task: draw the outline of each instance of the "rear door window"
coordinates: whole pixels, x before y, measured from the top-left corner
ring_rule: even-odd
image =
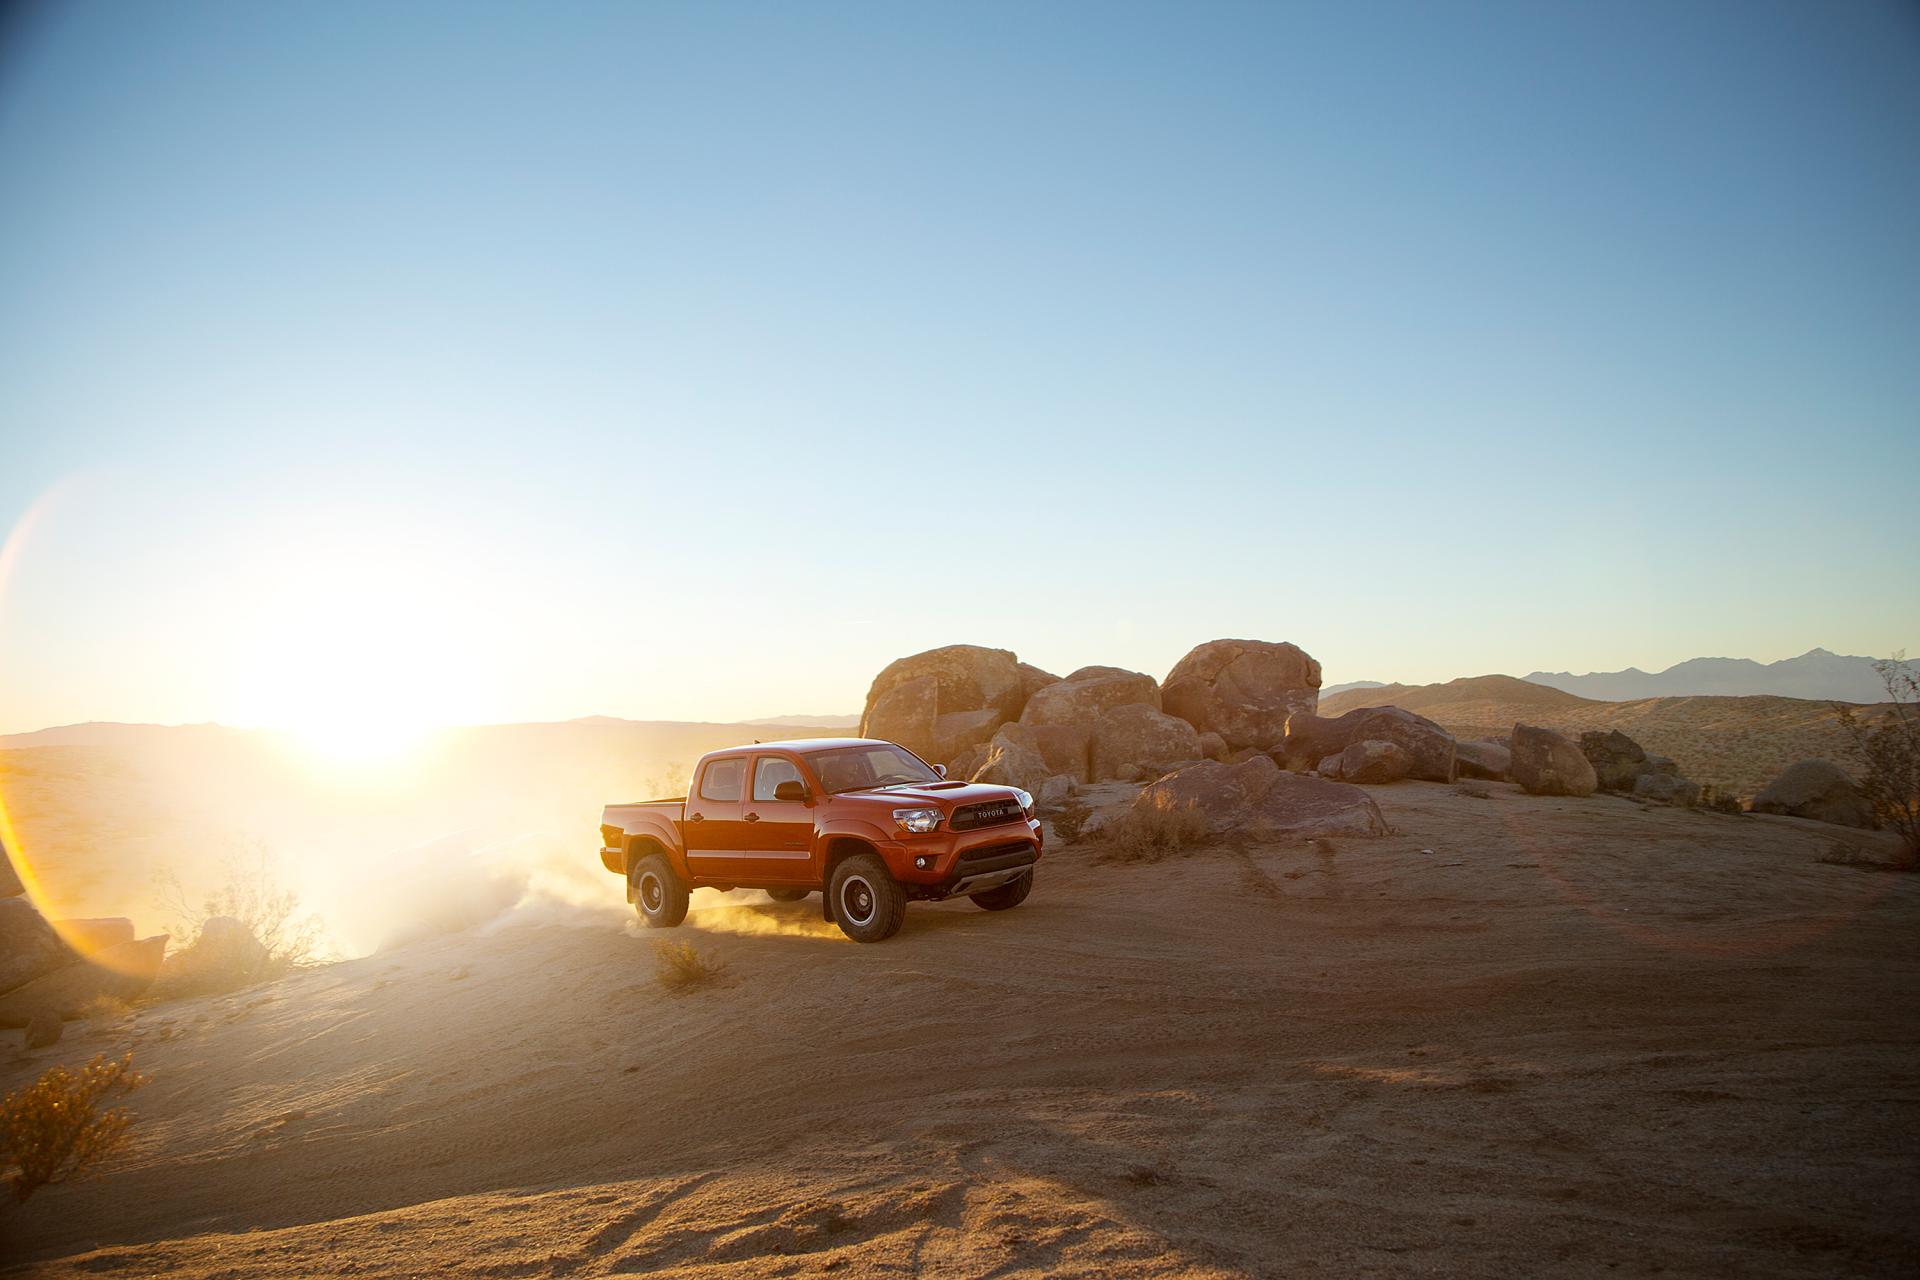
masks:
[[[710,762],[704,770],[698,794],[703,799],[717,801],[740,801],[742,795],[746,760],[739,758],[729,758]]]

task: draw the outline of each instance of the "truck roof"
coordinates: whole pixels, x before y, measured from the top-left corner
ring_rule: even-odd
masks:
[[[713,751],[709,755],[721,755],[733,752],[747,752],[770,748],[802,753],[806,753],[835,748],[881,743],[885,740],[848,737],[775,740],[748,744]]]

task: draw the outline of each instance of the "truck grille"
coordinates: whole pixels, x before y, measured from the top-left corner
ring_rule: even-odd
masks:
[[[960,877],[972,876],[1029,864],[1037,860],[1034,847],[1030,841],[1016,841],[988,846],[966,852],[958,859],[955,874]]]
[[[954,810],[950,826],[953,831],[965,831],[998,825],[1024,819],[1024,811],[1018,801],[1010,797],[1006,799],[960,806]]]

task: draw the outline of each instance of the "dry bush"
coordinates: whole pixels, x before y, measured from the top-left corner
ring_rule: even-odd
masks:
[[[1100,829],[1121,854],[1131,858],[1152,858],[1177,853],[1189,847],[1212,843],[1213,835],[1205,814],[1191,802],[1177,804],[1171,795],[1162,792],[1153,794],[1146,804],[1137,804],[1125,814]]]
[[[100,1109],[103,1101],[128,1094],[147,1083],[148,1078],[133,1071],[131,1053],[115,1061],[98,1055],[75,1073],[64,1066],[51,1067],[33,1084],[7,1095],[0,1103],[0,1146],[8,1167],[6,1175],[17,1202],[25,1202],[39,1187],[83,1177],[124,1145],[133,1116],[123,1108]]]
[[[1089,806],[1077,799],[1071,799],[1049,818],[1053,833],[1062,844],[1072,844],[1079,838],[1092,811]]]
[[[663,988],[673,994],[683,994],[717,983],[727,971],[727,962],[710,958],[684,942],[659,941],[655,943],[656,979]]]
[[[277,979],[292,969],[315,963],[323,926],[318,916],[299,912],[299,894],[284,884],[265,845],[257,842],[246,856],[231,857],[225,865],[223,886],[196,904],[188,897],[177,876],[168,869],[157,876],[157,904],[169,921],[167,928],[178,950],[190,950],[198,944],[207,921],[221,916],[238,920],[265,949],[265,958],[244,974],[232,975],[226,989]]]
[[[1867,870],[1898,872],[1920,872],[1920,856],[1905,847],[1892,859],[1878,859],[1859,847],[1844,840],[1837,839],[1830,842],[1826,852],[1815,861],[1824,864],[1844,866]]]
[[[1863,719],[1852,706],[1837,706],[1841,724],[1865,766],[1859,788],[1879,821],[1899,834],[1909,854],[1920,858],[1920,679],[1900,653],[1875,665],[1887,692],[1889,708],[1873,720]]]

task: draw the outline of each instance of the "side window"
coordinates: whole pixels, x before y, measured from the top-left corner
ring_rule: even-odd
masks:
[[[775,792],[780,782],[803,782],[802,777],[797,767],[790,761],[784,758],[763,756],[756,761],[752,791],[752,797],[755,802],[773,802],[776,798]]]
[[[738,757],[718,760],[709,763],[703,773],[699,794],[702,799],[717,801],[739,801],[742,796],[742,788],[746,761]]]

